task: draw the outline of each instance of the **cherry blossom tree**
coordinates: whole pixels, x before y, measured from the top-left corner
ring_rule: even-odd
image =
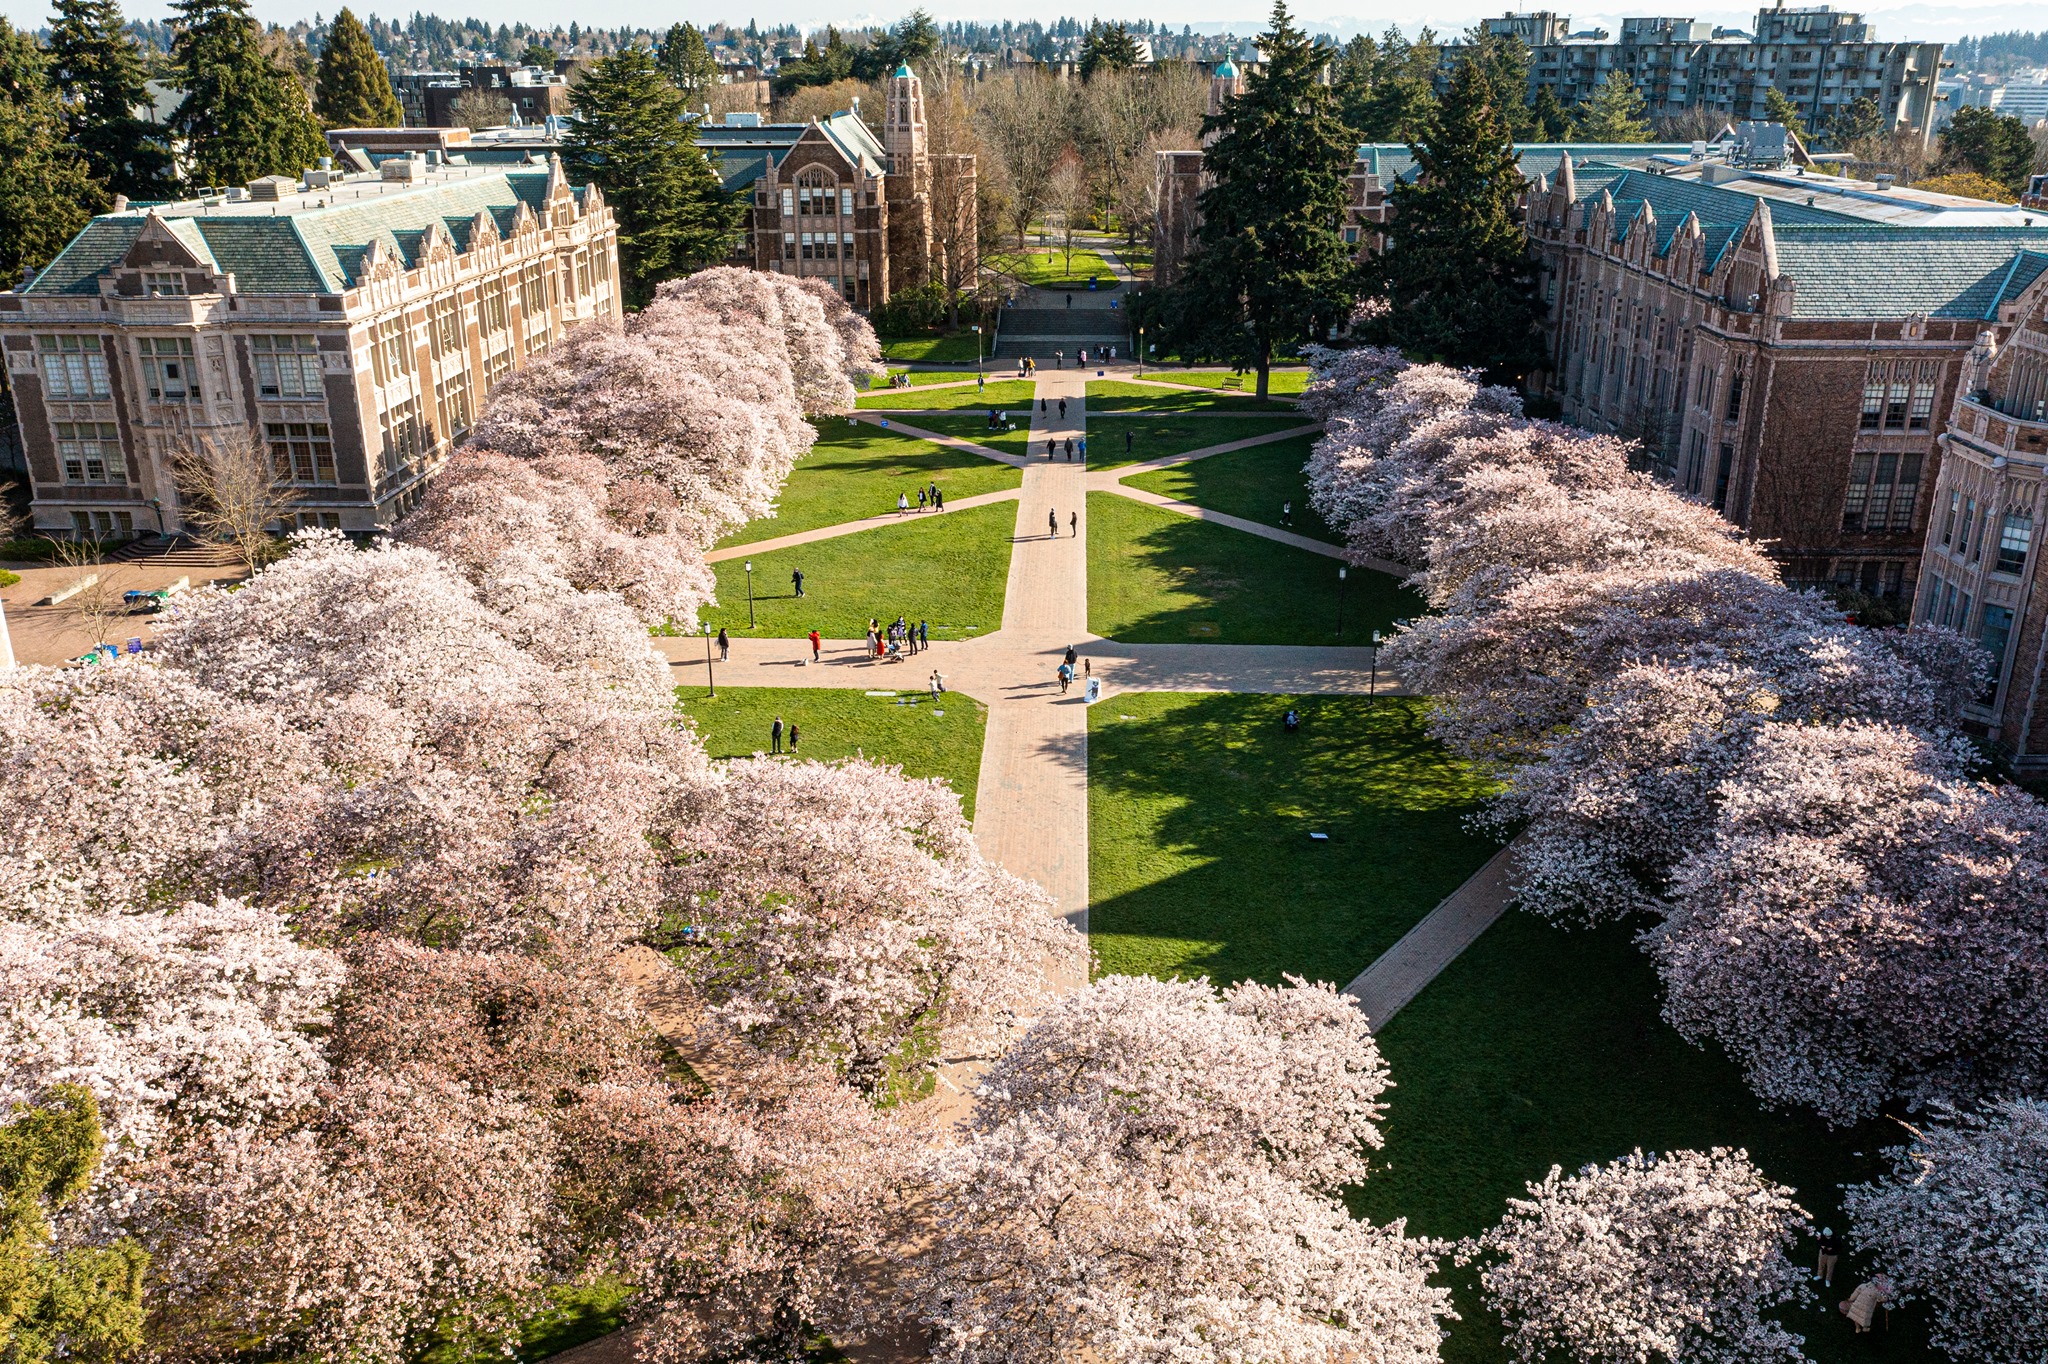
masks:
[[[1767,1179],[1741,1150],[1640,1152],[1566,1178],[1556,1165],[1542,1182],[1528,1184],[1529,1199],[1510,1199],[1506,1218],[1465,1248],[1460,1258],[1482,1257],[1481,1290],[1508,1327],[1506,1345],[1523,1364],[1562,1356],[1587,1364],[1634,1364],[1653,1359],[1740,1364],[1804,1360],[1800,1338],[1762,1315],[1777,1306],[1810,1298],[1804,1274],[1786,1257],[1789,1248],[1811,1229],[1809,1219],[1786,1188]]]
[[[1904,1299],[1926,1300],[1932,1317],[1930,1340],[1955,1358],[1989,1364],[2028,1364],[2048,1354],[2048,1295],[2042,1291],[2042,1266],[2048,1259],[2048,1105],[2036,1099],[2006,1099],[1968,1113],[1950,1113],[1916,1133],[1911,1144],[1891,1150],[1893,1169],[1888,1177],[1847,1191],[1852,1240],[1891,1280]]]
[[[1758,736],[1741,770],[1722,785],[1716,837],[1674,876],[1669,917],[1646,938],[1667,990],[1666,1017],[1692,1041],[1715,1040],[1743,1066],[1753,1088],[1769,1102],[1807,1104],[1835,1124],[1868,1118],[1888,1096],[1913,1104],[1958,1103],[2039,1088],[2048,1073],[2048,921],[2048,812],[2022,792],[1963,779],[1968,750],[1891,725],[1853,723],[1771,727]]]
[[[697,789],[684,841],[692,851],[686,866],[691,934],[672,955],[718,1021],[773,1054],[830,1064],[857,1090],[917,1084],[936,1061],[939,1045],[970,1052],[1001,1042],[1017,1019],[1053,997],[1052,980],[1082,975],[1086,941],[1063,921],[1043,891],[989,863],[977,850],[954,793],[942,781],[905,779],[898,770],[860,761],[830,764],[742,760],[725,765],[722,780]]]
[[[1385,1072],[1361,1018],[1327,986],[1237,987],[1220,999],[1207,983],[1109,977],[1051,1007],[989,1073],[969,1137],[933,1159],[930,1200],[938,1225],[910,1279],[937,1358],[1027,1364],[1086,1356],[1123,1362],[1210,1358],[1416,1362],[1437,1358],[1449,1295],[1428,1283],[1437,1247],[1351,1217],[1326,1188],[1363,1172],[1363,1148],[1375,1144]]]

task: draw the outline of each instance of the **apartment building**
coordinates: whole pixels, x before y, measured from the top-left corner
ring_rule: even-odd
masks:
[[[1488,31],[1521,38],[1531,49],[1528,98],[1547,87],[1566,108],[1590,97],[1616,70],[1628,76],[1643,94],[1650,118],[1675,117],[1697,107],[1733,123],[1768,119],[1767,95],[1774,89],[1795,104],[1808,128],[1825,128],[1838,112],[1862,97],[1873,101],[1887,125],[1929,136],[1941,109],[1935,88],[1942,68],[1942,43],[1882,42],[1860,14],[1832,11],[1827,5],[1790,8],[1780,5],[1758,12],[1754,34],[1723,28],[1688,17],[1639,17],[1623,19],[1618,40],[1605,30],[1569,33],[1570,21],[1552,12],[1512,13],[1484,21]],[[1442,48],[1439,82],[1445,84],[1464,49],[1455,43]]]
[[[1546,293],[1548,368],[1532,384],[1560,404],[1565,421],[1641,440],[1653,470],[1687,496],[1709,503],[1771,545],[1793,581],[1837,583],[1879,596],[1912,597],[1942,456],[1941,429],[1980,331],[1998,321],[2048,265],[2048,213],[1811,174],[1687,162],[1656,171],[1576,163],[1569,155],[1525,191],[1523,209]]]
[[[520,170],[430,164],[424,156],[395,156],[367,175],[316,169],[301,179],[270,177],[215,197],[116,210],[93,219],[41,273],[0,297],[0,338],[28,462],[38,531],[85,536],[180,530],[182,521],[172,462],[194,442],[260,438],[269,445],[277,478],[295,489],[295,522],[363,531],[387,525],[411,507],[494,386],[584,321],[620,318],[615,223],[597,188],[571,186],[558,159]]]

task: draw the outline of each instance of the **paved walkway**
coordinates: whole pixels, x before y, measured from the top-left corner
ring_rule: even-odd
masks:
[[[1348,985],[1343,993],[1353,999],[1364,1013],[1376,1033],[1499,918],[1512,900],[1512,865],[1517,846],[1511,842]]]

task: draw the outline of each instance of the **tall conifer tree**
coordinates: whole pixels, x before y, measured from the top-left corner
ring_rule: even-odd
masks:
[[[1368,271],[1375,292],[1389,305],[1360,327],[1367,338],[1396,345],[1415,358],[1483,368],[1495,382],[1518,382],[1542,358],[1537,327],[1540,311],[1526,236],[1515,211],[1523,183],[1505,120],[1495,105],[1492,84],[1481,67],[1467,61],[1457,67],[1424,137],[1412,144],[1418,168],[1414,181],[1390,190],[1389,249],[1371,260]]]
[[[581,176],[599,185],[618,222],[627,302],[644,305],[658,282],[718,263],[728,255],[746,207],[743,201],[727,191],[695,142],[684,99],[646,49],[634,47],[594,63],[570,96],[578,120],[569,142],[567,158]]]
[[[19,31],[0,16],[0,287],[12,287],[23,269],[40,269],[108,202],[103,187],[92,177],[87,159],[69,139],[59,99],[49,82],[47,57],[32,35]]]
[[[1623,71],[1610,71],[1601,86],[1579,106],[1577,118],[1577,140],[1593,143],[1640,143],[1650,141],[1652,128],[1645,114],[1646,102],[1631,79]]]
[[[231,187],[268,174],[296,175],[328,151],[298,77],[274,65],[262,52],[258,27],[249,14],[248,0],[173,0],[176,29],[172,57],[186,94],[172,121],[186,138],[191,180],[195,186]]]
[[[173,192],[173,169],[169,149],[160,130],[133,112],[147,100],[144,63],[126,26],[117,0],[57,0],[50,42],[50,74],[55,87],[65,102],[65,118],[77,146],[83,151],[95,175],[113,192],[140,199],[162,198]]]
[[[687,95],[697,95],[721,82],[722,73],[701,32],[688,23],[677,23],[669,30],[660,48],[660,65],[672,85]]]
[[[375,49],[370,33],[346,6],[334,15],[318,65],[314,113],[327,128],[401,126],[404,115],[384,62]]]
[[[1257,394],[1265,396],[1272,357],[1320,337],[1349,314],[1355,299],[1355,270],[1341,232],[1355,143],[1336,115],[1330,90],[1319,78],[1328,54],[1293,25],[1283,0],[1276,0],[1269,30],[1257,40],[1267,63],[1203,130],[1219,134],[1205,152],[1205,167],[1215,183],[1198,200],[1204,220],[1182,282],[1169,291],[1159,315],[1184,353],[1216,356],[1257,372]]]

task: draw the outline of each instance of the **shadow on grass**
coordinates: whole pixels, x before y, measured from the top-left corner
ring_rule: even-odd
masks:
[[[1463,827],[1492,788],[1428,737],[1422,725],[1426,702],[1407,698],[1148,693],[1117,695],[1096,705],[1090,722],[1091,934],[1105,972],[1279,981],[1285,973],[1345,985],[1486,861],[1498,844]],[[1291,706],[1303,717],[1299,732],[1286,734],[1281,720]]]

